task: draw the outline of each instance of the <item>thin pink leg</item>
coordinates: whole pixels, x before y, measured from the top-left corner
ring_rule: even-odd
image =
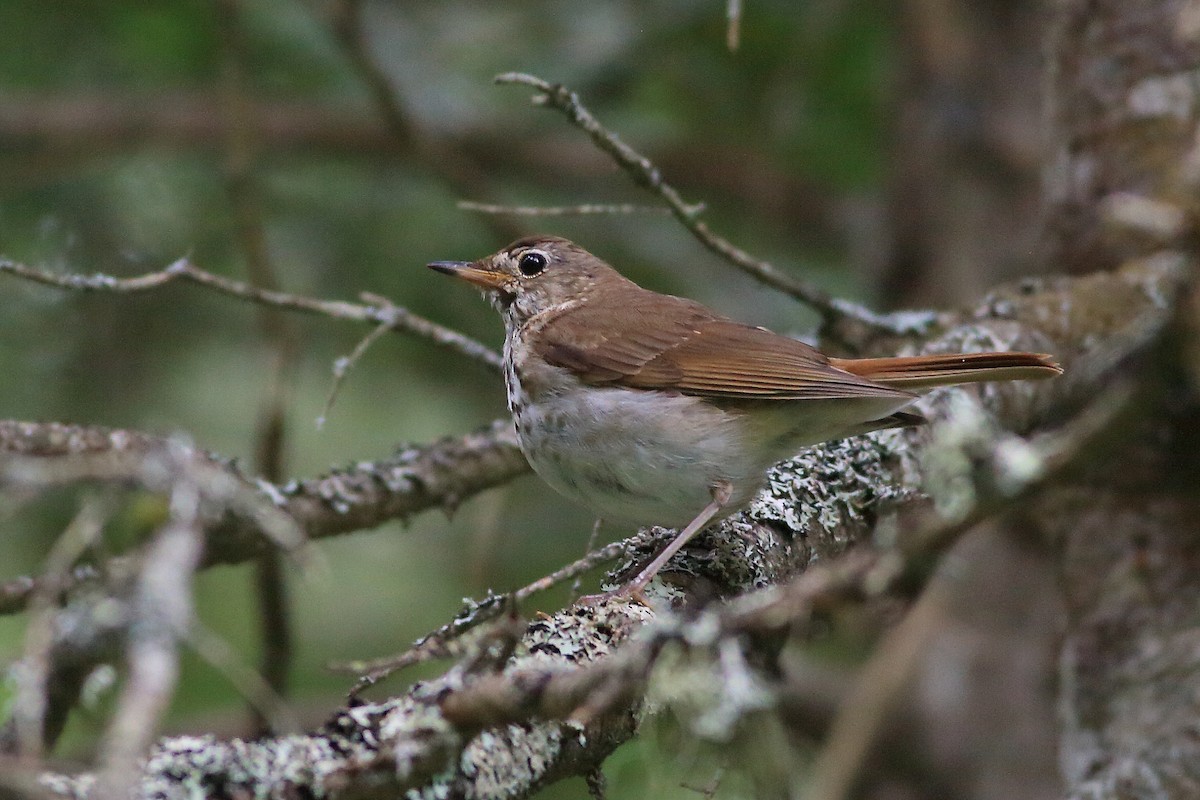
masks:
[[[728,484],[722,483],[712,489],[713,500],[672,540],[664,550],[629,583],[620,591],[637,596],[640,595],[645,586],[657,573],[694,535],[705,527],[718,512],[722,510],[729,501],[731,488]]]

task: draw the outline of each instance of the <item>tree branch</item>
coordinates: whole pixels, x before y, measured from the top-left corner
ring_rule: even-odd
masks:
[[[314,539],[371,528],[393,519],[402,519],[431,508],[451,509],[473,494],[501,484],[527,472],[528,466],[516,443],[509,421],[499,421],[475,433],[443,439],[426,446],[403,448],[390,458],[373,462],[363,461],[315,478],[293,481],[281,486],[245,478],[235,465],[211,455],[197,454],[208,469],[218,473]],[[35,464],[57,471],[61,483],[84,476],[99,480],[123,480],[134,467],[164,446],[169,440],[138,432],[62,424],[0,421],[0,486],[22,476],[19,472]],[[204,565],[238,563],[254,558],[270,545],[262,536],[262,519],[253,515],[226,516],[207,530]],[[36,578],[15,577],[0,585],[0,614],[22,611],[40,583]],[[68,587],[95,576],[95,569],[80,566],[63,579]],[[35,460],[13,459],[24,455]]]
[[[764,284],[800,300],[818,312],[827,324],[848,316],[864,327],[895,334],[916,332],[915,325],[919,317],[910,314],[889,316],[874,314],[848,301],[836,299],[823,290],[803,280],[787,275],[768,262],[753,256],[712,231],[699,217],[704,204],[687,204],[673,185],[666,181],[658,167],[604,127],[582,103],[577,94],[562,84],[554,84],[532,75],[514,72],[495,76],[497,84],[515,84],[533,87],[540,92],[534,102],[563,112],[570,122],[588,134],[595,145],[631,176],[634,183],[657,195],[681,224],[708,249]],[[922,326],[928,325],[933,317],[925,317]]]
[[[0,256],[0,272],[61,289],[125,294],[153,290],[177,280],[194,283],[222,294],[264,306],[325,316],[336,319],[372,323],[423,337],[442,347],[480,362],[499,373],[501,366],[500,356],[489,348],[457,331],[435,323],[389,302],[370,305],[317,299],[259,287],[211,273],[195,266],[188,259],[180,259],[161,270],[129,278],[121,278],[99,273],[90,275],[51,272],[30,267]]]

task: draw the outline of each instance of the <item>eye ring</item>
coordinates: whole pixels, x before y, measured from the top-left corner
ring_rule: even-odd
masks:
[[[548,260],[545,254],[539,251],[534,250],[523,253],[518,260],[518,269],[525,276],[530,277],[534,276],[542,272],[548,264]]]

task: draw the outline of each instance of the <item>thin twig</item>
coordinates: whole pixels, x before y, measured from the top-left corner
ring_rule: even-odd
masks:
[[[627,539],[611,543],[589,553],[583,557],[525,586],[513,593],[514,601],[519,603],[538,593],[545,591],[565,581],[587,572],[601,564],[619,557],[654,540],[653,534],[648,528]]]
[[[276,506],[263,491],[263,484],[251,484],[226,465],[218,463],[178,439],[149,440],[144,447],[129,450],[113,449],[66,453],[61,458],[0,452],[0,490],[13,488],[35,491],[86,482],[121,484],[134,482],[153,492],[173,491],[172,471],[181,460],[188,460],[187,468],[202,485],[207,498],[250,526],[253,530],[302,564],[313,555],[304,548],[307,541],[305,531],[287,511]],[[14,611],[29,600],[19,588],[25,585],[30,592],[38,585],[36,580],[17,579],[12,588],[0,589],[0,598],[5,598]],[[72,572],[71,579],[85,580],[95,572],[86,567]],[[0,613],[11,609],[0,603]],[[122,560],[118,556],[109,562]]]
[[[626,540],[615,542],[593,551],[581,558],[511,593],[500,595],[490,593],[480,600],[470,600],[451,622],[421,637],[402,653],[368,661],[355,661],[330,664],[329,669],[339,672],[357,674],[361,676],[348,693],[351,698],[396,672],[409,666],[427,661],[451,657],[457,652],[452,643],[477,626],[498,617],[509,604],[516,605],[533,596],[616,558],[645,542],[648,534],[642,532]]]
[[[851,303],[837,300],[823,290],[805,281],[785,274],[768,262],[753,256],[712,231],[699,217],[704,206],[685,202],[679,192],[663,178],[660,169],[647,158],[622,141],[616,134],[606,129],[581,102],[577,94],[562,84],[554,84],[530,74],[511,72],[497,75],[494,82],[504,85],[512,84],[529,86],[542,93],[534,99],[539,104],[553,108],[565,114],[570,122],[588,134],[597,147],[608,155],[640,186],[654,193],[666,203],[672,215],[707,248],[756,279],[809,305],[828,323],[843,317],[852,317],[865,326],[891,333],[901,333],[889,318],[874,314]]]
[[[49,681],[53,671],[51,661],[55,640],[55,610],[75,562],[98,540],[111,510],[107,504],[94,495],[88,495],[83,499],[75,516],[52,547],[31,603],[30,621],[25,636],[25,647],[20,670],[15,672],[18,679],[11,717],[15,730],[19,752],[22,756],[36,760],[41,758],[47,742],[45,722],[51,700]]]
[[[183,641],[202,659],[222,675],[267,724],[271,732],[278,734],[293,733],[300,730],[298,719],[288,703],[264,677],[260,672],[244,664],[230,645],[215,632],[193,619],[183,634]]]
[[[351,321],[388,325],[392,328],[426,338],[438,345],[484,364],[498,373],[502,367],[502,359],[495,351],[455,330],[440,325],[393,304],[381,305],[364,305],[343,301],[325,300],[260,288],[208,272],[194,265],[184,257],[161,270],[129,278],[120,278],[100,273],[89,275],[70,273],[56,273],[33,268],[0,256],[0,273],[6,273],[41,284],[68,290],[107,292],[122,294],[153,290],[177,280],[194,283],[220,293],[257,304]]]
[[[333,380],[320,414],[316,420],[316,426],[319,430],[323,428],[327,420],[327,416],[332,408],[342,385],[349,371],[365,353],[371,345],[392,329],[389,324],[381,324],[362,338],[349,355],[335,360],[333,370]]]
[[[670,209],[662,206],[650,206],[634,204],[584,204],[568,206],[519,206],[483,203],[463,200],[456,204],[460,210],[470,211],[487,214],[503,214],[540,217],[582,215],[670,214]]]
[[[730,52],[735,52],[739,49],[741,37],[742,5],[741,0],[727,0],[727,25],[726,44]]]
[[[178,677],[178,642],[192,617],[192,580],[203,553],[202,508],[204,493],[184,461],[176,463],[176,479],[169,502],[170,518],[149,546],[132,604],[134,617],[129,626],[128,673],[112,719],[101,744],[100,768],[95,796],[99,800],[123,800],[130,796],[138,778],[137,762],[143,756],[155,736],[159,720],[166,711]]]

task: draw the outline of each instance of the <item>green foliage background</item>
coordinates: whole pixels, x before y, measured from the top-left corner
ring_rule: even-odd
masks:
[[[724,267],[665,215],[488,219],[455,208],[457,199],[526,204],[650,201],[559,116],[530,107],[527,89],[491,85],[495,73],[518,69],[573,86],[601,120],[658,162],[690,201],[705,201],[712,226],[745,248],[842,294],[857,294],[859,282],[845,266],[860,213],[878,205],[888,109],[892,37],[890,4],[868,0],[748,0],[738,52],[726,49],[723,1],[368,3],[366,40],[416,129],[471,159],[482,195],[462,198],[443,177],[454,168],[388,140],[366,85],[329,27],[325,4],[287,0],[244,2],[239,18],[249,102],[280,106],[288,126],[342,117],[344,140],[279,142],[260,130],[254,169],[272,263],[286,291],[348,300],[367,290],[500,346],[500,323],[476,295],[423,268],[430,259],[475,258],[506,244],[498,228],[570,236],[653,288],[690,295],[739,317],[782,330],[802,331],[813,322],[807,312]],[[221,112],[227,62],[212,2],[45,2],[6,0],[0,14],[0,254],[32,266],[127,276],[161,268],[184,254],[214,273],[246,277],[228,193]],[[0,290],[0,416],[185,433],[205,448],[250,462],[268,360],[252,307],[184,285],[135,296],[75,295],[4,278]],[[325,670],[326,662],[393,652],[452,615],[462,596],[520,585],[580,555],[591,523],[586,515],[529,478],[466,502],[451,519],[436,513],[320,544],[324,564],[311,576],[290,575],[297,649],[293,694],[306,722],[320,722],[349,683]],[[342,463],[385,456],[400,442],[421,442],[474,428],[505,412],[497,376],[415,338],[385,336],[355,368],[323,430],[315,429],[334,359],[349,352],[366,330],[323,318],[293,318],[302,356],[289,411],[288,472],[309,477]],[[0,515],[0,579],[35,571],[76,505],[74,495],[56,494]],[[254,664],[257,657],[252,572],[243,567],[210,570],[198,578],[198,616]],[[189,653],[168,730],[243,732],[244,706],[223,677]],[[668,757],[654,736],[620,753],[607,770],[618,796],[668,796],[682,778],[703,784],[709,765]],[[86,757],[104,720],[104,701],[75,718],[61,752]],[[152,498],[130,504],[113,524],[114,545],[155,516]],[[212,134],[181,133],[162,122],[177,108],[210,114]],[[0,664],[20,654],[25,619],[0,617]],[[132,121],[121,133],[106,133],[97,121],[106,114]],[[583,797],[582,783],[553,788],[553,796]]]

